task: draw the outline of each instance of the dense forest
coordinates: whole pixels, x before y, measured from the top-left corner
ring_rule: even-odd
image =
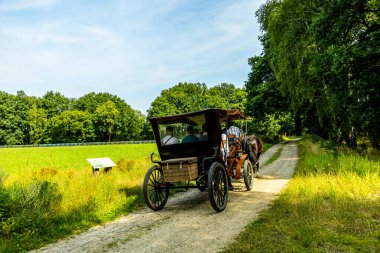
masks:
[[[223,83],[209,88],[204,83],[180,83],[162,92],[151,104],[147,116],[134,109],[119,97],[106,93],[89,93],[77,99],[67,98],[58,92],[49,91],[41,98],[31,97],[20,91],[15,95],[0,92],[0,145],[69,142],[111,141],[152,139],[153,135],[147,120],[152,117],[192,111],[208,108],[238,108],[252,116],[250,130],[268,138],[275,138],[284,134],[295,134],[300,135],[306,133],[339,142],[345,141],[348,146],[356,148],[356,135],[368,137],[373,147],[379,149],[380,123],[379,97],[380,77],[380,0],[349,0],[331,1],[311,0],[307,1],[287,0],[272,0],[261,6],[256,15],[261,26],[262,33],[259,39],[264,47],[262,53],[249,59],[248,63],[251,67],[244,88],[236,88],[234,84]]]
[[[287,0],[272,0],[261,6],[256,15],[261,26],[262,32],[260,39],[263,46],[263,53],[248,60],[252,68],[246,87],[248,93],[246,110],[256,118],[259,122],[276,119],[281,122],[284,118],[290,117],[294,123],[294,130],[297,134],[310,133],[328,139],[340,141],[345,140],[348,145],[355,148],[356,144],[355,136],[359,134],[370,138],[372,146],[378,149],[380,114],[379,106],[380,68],[380,0],[347,0],[331,1],[311,0],[307,1]]]

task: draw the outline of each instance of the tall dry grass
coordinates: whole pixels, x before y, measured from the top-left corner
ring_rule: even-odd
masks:
[[[369,155],[364,156],[344,148],[324,149],[320,144],[305,140],[298,144],[300,158],[296,173],[286,189],[274,203],[270,210],[261,214],[258,220],[254,222],[240,235],[239,240],[228,248],[225,252],[361,252],[380,252],[380,170],[379,153],[373,152]]]

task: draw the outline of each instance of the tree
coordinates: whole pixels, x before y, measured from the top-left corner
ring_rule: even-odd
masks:
[[[30,143],[34,144],[45,143],[49,142],[49,137],[47,136],[48,132],[48,122],[47,115],[44,109],[40,108],[37,108],[36,104],[33,104],[32,109],[29,110],[29,137]]]
[[[111,141],[111,137],[113,133],[117,119],[120,113],[116,107],[114,102],[113,102],[109,100],[104,104],[102,104],[97,107],[95,112],[96,124],[98,127],[99,132],[97,135],[99,138],[99,135],[102,136],[106,135],[109,143]]]
[[[85,111],[95,115],[97,107],[104,104],[108,101],[112,101],[119,112],[119,116],[115,118],[114,126],[113,130],[114,134],[114,140],[130,140],[139,139],[144,125],[144,121],[140,112],[131,108],[125,101],[118,97],[114,95],[107,93],[96,93],[92,92],[85,95],[73,102],[73,108],[78,110]],[[94,126],[96,133],[100,133],[105,132],[101,129],[105,127],[101,123],[99,126],[96,122]],[[106,141],[105,137],[96,136],[96,141]]]
[[[248,80],[245,85],[247,92],[246,112],[253,117],[255,123],[253,126],[254,131],[269,137],[292,133],[295,129],[296,134],[300,135],[301,131],[299,121],[299,115],[296,110],[292,109],[290,105],[290,98],[281,92],[281,84],[276,77],[274,72],[271,67],[271,63],[273,56],[273,50],[270,45],[268,37],[265,32],[259,39],[263,45],[263,51],[261,55],[250,58],[248,62],[251,67],[251,71],[248,76]],[[261,28],[264,32],[268,25],[268,19],[270,12],[278,5],[277,1],[272,1],[262,6],[256,14],[261,24]],[[290,127],[289,123],[293,123],[296,122],[298,123]],[[289,120],[282,120],[282,119],[291,117]]]
[[[237,88],[232,84],[224,83],[220,83],[222,84],[209,88],[206,93],[207,95],[207,102],[206,100],[207,107],[211,108],[234,109],[239,109],[243,111],[245,110],[246,96],[246,92],[244,88],[242,89]]]
[[[51,118],[60,114],[65,111],[69,110],[74,99],[70,99],[66,97],[59,92],[48,91],[39,101],[40,104],[39,107],[45,110],[47,113],[48,118]]]
[[[197,83],[180,83],[170,88],[162,91],[161,90],[161,95],[152,102],[150,107],[148,111],[148,118],[162,116],[170,115],[200,110],[207,108],[206,98],[206,94],[207,88],[205,84]]]
[[[269,65],[270,60],[268,52],[264,51],[263,55],[254,57],[249,59],[249,63],[251,66],[251,72],[249,73],[248,80],[245,85],[248,93],[246,107],[246,112],[253,117],[257,126],[254,130],[264,135],[273,136],[292,133],[295,126],[289,129],[289,122],[294,122],[294,120],[287,121],[279,120],[285,116],[294,118],[294,114],[289,107],[288,98],[283,95],[280,90],[280,85]],[[265,124],[274,125],[265,121],[275,121],[278,126],[276,131],[265,130]],[[301,134],[299,129],[298,131],[297,134]]]
[[[340,0],[328,1],[314,0],[306,1],[284,0],[282,1],[269,1],[259,9],[258,15],[264,34],[267,50],[271,53],[270,66],[276,78],[280,83],[280,88],[284,95],[288,97],[294,112],[300,112],[304,118],[305,127],[317,134],[325,138],[341,131],[346,137],[352,126],[360,130],[365,130],[373,134],[372,143],[375,148],[379,132],[378,126],[380,117],[377,102],[379,98],[379,83],[380,35],[379,0]],[[313,118],[319,119],[316,123]]]
[[[205,84],[197,83],[180,83],[170,88],[162,91],[160,95],[152,102],[148,112],[148,118],[183,113],[194,111],[203,110],[209,108],[236,109],[244,110],[244,107],[246,95],[245,88],[241,89],[237,88],[232,84],[223,83],[208,89]]]
[[[92,120],[92,116],[90,113],[76,110],[63,111],[60,115],[52,117],[50,125],[50,132],[53,143],[65,143],[86,142],[93,141],[95,137],[95,134]]]
[[[28,143],[28,113],[30,106],[30,100],[23,91],[18,91],[16,96],[4,92],[0,92],[0,119],[0,144],[15,145]]]

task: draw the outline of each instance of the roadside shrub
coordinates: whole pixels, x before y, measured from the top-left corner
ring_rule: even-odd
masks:
[[[9,214],[9,210],[10,198],[9,194],[4,187],[5,175],[5,173],[1,172],[0,175],[0,234],[2,234],[3,228],[2,230],[2,225],[4,221],[8,218]]]
[[[25,243],[35,235],[43,232],[51,219],[55,215],[57,206],[61,200],[61,195],[56,184],[45,181],[34,180],[28,185],[15,184],[6,188],[1,184],[0,189],[0,234],[1,238],[0,251],[15,251],[19,250],[20,245]],[[12,246],[8,241],[13,241]],[[19,244],[15,244],[14,241],[19,242]],[[0,184],[4,181],[0,180]]]

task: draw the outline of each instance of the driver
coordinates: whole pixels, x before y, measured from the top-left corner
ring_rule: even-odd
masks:
[[[239,127],[235,126],[233,121],[229,119],[227,122],[227,132],[226,130],[227,136],[233,135],[235,136],[234,139],[235,141],[239,139],[240,139],[241,135],[241,131]]]

